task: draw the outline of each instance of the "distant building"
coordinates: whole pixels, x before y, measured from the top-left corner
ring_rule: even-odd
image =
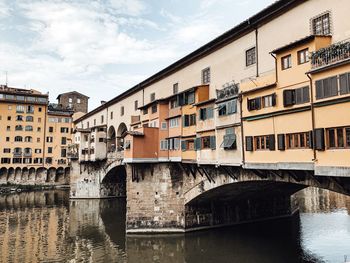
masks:
[[[57,98],[58,102],[62,107],[63,108],[68,109],[72,109],[75,113],[78,112],[87,113],[88,111],[88,103],[89,97],[75,91],[71,91],[73,92],[68,92],[60,94]]]

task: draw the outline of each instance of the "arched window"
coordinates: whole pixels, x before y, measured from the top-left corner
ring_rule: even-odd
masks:
[[[33,116],[26,116],[26,121],[29,122],[33,122],[34,120]]]
[[[33,127],[34,126],[29,125],[25,126],[25,131],[33,131]]]
[[[14,148],[14,154],[15,154],[17,155],[22,154],[22,149],[18,147]]]
[[[32,142],[32,140],[33,140],[31,136],[26,136],[25,138],[25,142]]]
[[[27,156],[32,154],[32,149],[30,148],[25,148],[24,151],[24,155],[26,155]]]
[[[21,115],[17,115],[16,117],[16,121],[23,121],[23,116]]]
[[[21,125],[16,125],[15,128],[16,131],[22,131],[23,130],[23,126]]]
[[[23,140],[22,136],[15,136],[15,140],[14,138],[15,142],[22,142]]]

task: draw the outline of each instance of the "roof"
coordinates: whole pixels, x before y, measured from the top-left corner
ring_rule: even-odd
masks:
[[[156,82],[183,68],[188,65],[211,53],[256,29],[258,27],[268,22],[298,5],[307,1],[308,0],[280,0],[275,2],[251,17],[204,45],[155,74],[107,102],[84,115],[76,120],[75,123],[79,122],[109,106]]]
[[[276,54],[277,54],[285,51],[290,49],[294,47],[296,47],[309,42],[315,39],[316,35],[311,35],[307,36],[292,42],[274,50],[269,53]]]
[[[72,92],[67,92],[59,94],[56,99],[58,100],[62,95],[75,94],[79,95],[83,97],[85,97],[89,99],[89,97],[83,94],[76,91],[70,91]]]

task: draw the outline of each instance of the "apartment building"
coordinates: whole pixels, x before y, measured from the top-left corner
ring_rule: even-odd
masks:
[[[201,164],[240,166],[251,169],[274,169],[315,170],[315,174],[346,173],[349,165],[346,161],[349,120],[346,113],[349,77],[347,68],[348,58],[348,40],[350,36],[347,10],[350,6],[349,1],[311,0],[277,1],[260,12],[183,58],[80,118],[74,123],[83,130],[89,124],[99,125],[104,121],[107,130],[106,141],[112,141],[117,151],[124,151],[126,161],[177,161]],[[194,87],[204,87],[209,91],[200,99],[190,99],[190,103],[178,106],[179,100],[177,94],[189,94]],[[101,123],[95,124],[100,118]]]
[[[25,181],[35,181],[38,176],[37,171],[43,172],[51,169],[50,174],[55,173],[56,169],[61,174],[69,169],[69,164],[67,156],[67,146],[72,143],[73,111],[58,104],[49,103],[49,99],[48,95],[35,90],[13,88],[6,86],[0,86],[0,182],[14,182],[21,183]]]

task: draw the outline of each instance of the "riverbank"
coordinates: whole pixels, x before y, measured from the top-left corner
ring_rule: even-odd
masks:
[[[64,189],[69,189],[69,185],[30,185],[10,184],[0,184],[0,195],[4,195],[14,193],[26,192],[37,191],[47,190]]]

